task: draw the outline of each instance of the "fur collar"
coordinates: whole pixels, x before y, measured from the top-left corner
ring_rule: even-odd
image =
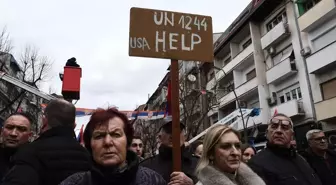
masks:
[[[198,177],[200,182],[196,184],[198,185],[237,185],[232,180],[223,173],[214,168],[214,167],[210,165],[201,170],[201,171]],[[255,173],[244,163],[240,163],[240,167],[238,169],[237,174],[235,179],[238,185],[265,185],[264,181]]]

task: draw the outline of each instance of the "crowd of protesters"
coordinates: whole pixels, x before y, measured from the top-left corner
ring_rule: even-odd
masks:
[[[306,138],[310,147],[304,151],[297,152],[295,145],[293,123],[289,116],[277,113],[270,119],[266,133],[267,142],[266,148],[258,152],[253,146],[241,143],[239,132],[225,125],[217,125],[208,130],[202,141],[197,141],[189,145],[186,141],[186,125],[180,124],[181,161],[182,167],[180,172],[173,171],[172,138],[172,121],[166,121],[159,130],[158,136],[159,144],[156,155],[146,158],[144,156],[144,144],[140,136],[135,135],[133,128],[126,115],[114,108],[106,109],[97,109],[92,115],[86,126],[83,136],[84,143],[83,147],[77,140],[74,132],[76,108],[72,104],[64,100],[59,99],[50,101],[43,113],[42,127],[38,138],[34,138],[32,128],[33,121],[29,115],[21,112],[10,115],[5,121],[1,132],[0,167],[1,185],[143,185],[265,185],[336,185],[336,152],[329,147],[324,131],[315,129],[307,132]]]

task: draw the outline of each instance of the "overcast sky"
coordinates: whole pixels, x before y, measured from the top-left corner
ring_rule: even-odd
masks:
[[[25,45],[30,44],[34,45],[40,49],[40,54],[49,56],[53,62],[53,68],[51,72],[52,79],[42,85],[42,89],[47,92],[50,86],[60,95],[61,85],[58,75],[68,58],[76,57],[83,70],[81,96],[81,100],[77,103],[77,107],[88,108],[93,108],[110,105],[115,105],[124,110],[134,110],[136,106],[146,102],[149,94],[153,93],[164,76],[170,60],[128,57],[129,12],[131,7],[136,7],[167,10],[213,16],[213,32],[223,32],[251,0],[238,0],[234,1],[224,0],[110,0],[97,0],[93,1],[81,0],[1,0],[0,11],[0,29],[6,26],[14,45],[13,56],[18,56]]]

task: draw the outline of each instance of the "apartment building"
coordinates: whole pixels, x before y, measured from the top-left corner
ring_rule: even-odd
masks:
[[[167,99],[166,99],[168,87],[168,82],[170,79],[170,72],[167,72],[163,79],[162,79],[154,93],[150,96],[146,103],[146,105],[144,108],[144,110],[157,111],[165,110],[166,109],[166,105]]]
[[[220,120],[238,108],[261,108],[261,114],[256,117],[245,119],[244,122],[248,128],[259,128],[262,134],[271,116],[276,112],[283,113],[291,117],[296,127],[305,124],[309,120],[314,119],[314,109],[309,78],[305,65],[305,59],[302,54],[301,38],[297,21],[297,7],[295,3],[291,1],[279,0],[256,0],[251,2],[215,43],[215,76],[207,83],[207,90],[216,90],[219,106],[217,111],[212,111],[208,114],[212,120]],[[240,122],[232,126],[240,131],[244,128],[243,123]]]
[[[297,6],[299,11],[298,24],[301,32],[303,49],[302,52],[304,54],[312,88],[313,101],[316,112],[316,119],[322,123],[322,128],[326,131],[334,131],[336,128],[336,55],[336,2],[333,0],[311,0],[304,2],[298,2]]]

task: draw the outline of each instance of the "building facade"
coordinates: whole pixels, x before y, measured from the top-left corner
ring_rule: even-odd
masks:
[[[308,2],[298,2],[298,23],[302,37],[302,42],[303,48],[302,52],[305,56],[307,68],[312,88],[313,101],[316,113],[316,119],[322,123],[322,129],[328,132],[336,130],[335,120],[336,121],[336,58],[335,50],[336,52],[336,2],[333,0],[312,0]]]
[[[312,88],[307,70],[304,49],[302,45],[301,35],[298,18],[298,7],[293,1],[277,0],[260,0],[258,1],[252,1],[215,43],[215,76],[207,83],[207,90],[216,90],[219,106],[217,111],[211,111],[208,115],[213,121],[222,119],[232,112],[240,108],[261,108],[260,116],[245,119],[244,122],[246,128],[257,128],[261,131],[259,135],[264,135],[265,127],[274,113],[283,113],[291,117],[294,122],[294,126],[298,128],[316,118]],[[236,129],[242,130],[245,128],[242,121],[232,126]],[[299,145],[304,141],[299,141]],[[249,136],[253,133],[248,132]]]

